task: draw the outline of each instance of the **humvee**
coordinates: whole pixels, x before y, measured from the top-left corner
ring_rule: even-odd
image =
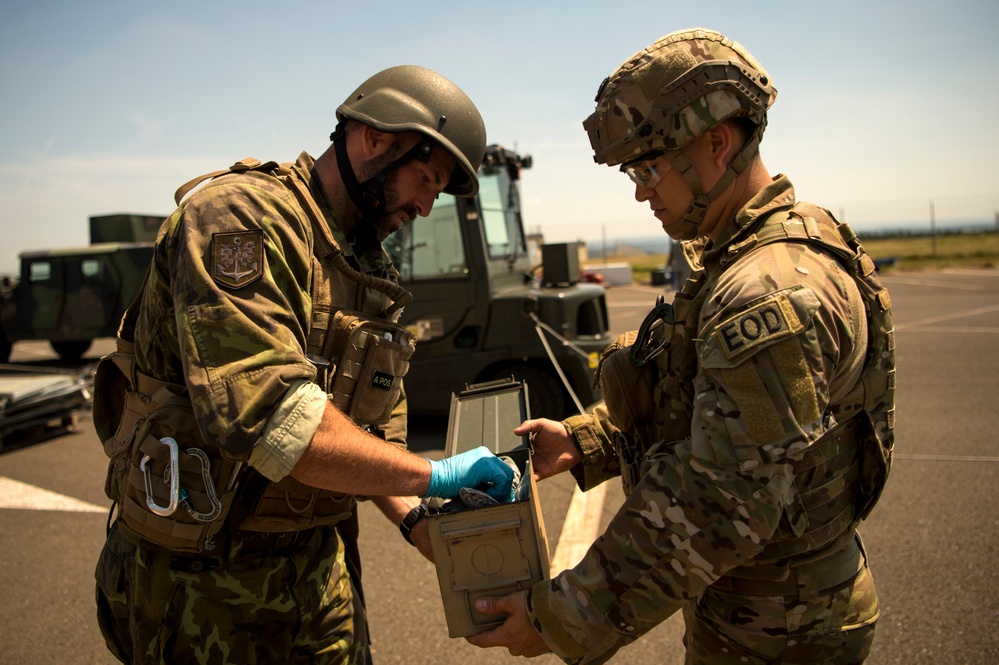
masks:
[[[610,344],[608,315],[603,286],[579,283],[577,243],[541,246],[544,265],[530,254],[522,220],[519,192],[520,171],[531,167],[533,159],[496,145],[489,146],[479,174],[480,188],[477,197],[465,199],[441,194],[428,217],[413,219],[383,243],[401,273],[401,284],[415,296],[402,313],[401,322],[417,336],[417,345],[405,382],[410,414],[447,415],[452,396],[469,385],[510,378],[527,383],[531,414],[558,419],[600,400],[599,390],[592,385],[593,371],[600,354]]]
[[[64,360],[77,360],[86,352],[95,338],[115,336],[122,314],[137,292],[151,258],[156,234],[165,217],[129,214],[90,216],[91,245],[85,247],[24,252],[19,255],[21,273],[15,278],[6,278],[0,292],[0,362],[7,362],[14,342],[21,340],[48,340],[55,352]]]

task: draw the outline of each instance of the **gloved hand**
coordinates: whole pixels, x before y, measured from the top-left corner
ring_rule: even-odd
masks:
[[[439,461],[431,460],[431,474],[430,483],[426,495],[444,498],[455,498],[463,486],[482,490],[500,502],[510,502],[514,499],[512,484],[513,470],[486,447],[481,446],[472,450]]]

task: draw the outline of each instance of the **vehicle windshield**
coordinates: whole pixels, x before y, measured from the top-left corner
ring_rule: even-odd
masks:
[[[382,243],[399,270],[401,283],[419,280],[461,277],[467,270],[455,197],[441,193],[429,216],[412,220]]]
[[[479,198],[481,202],[483,222],[490,259],[513,258],[524,253],[526,249],[520,223],[518,192],[505,169],[499,169],[494,172],[480,177]]]

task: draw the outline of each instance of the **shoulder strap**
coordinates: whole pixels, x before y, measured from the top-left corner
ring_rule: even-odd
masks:
[[[271,161],[262,164],[258,159],[252,157],[240,160],[227,169],[214,171],[194,178],[177,189],[174,196],[175,202],[178,206],[185,196],[196,187],[203,182],[212,178],[234,172],[243,172],[251,170],[271,170],[279,166],[276,162]]]

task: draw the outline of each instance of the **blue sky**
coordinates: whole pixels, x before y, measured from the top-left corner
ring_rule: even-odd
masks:
[[[304,149],[317,156],[327,147],[336,107],[366,76],[394,64],[419,64],[440,71],[464,89],[480,107],[490,140],[533,154],[535,167],[524,175],[525,224],[554,242],[657,236],[663,232],[623,175],[594,163],[580,122],[591,112],[598,83],[637,50],[674,29],[698,26],[714,28],[743,43],[767,68],[779,92],[761,152],[771,172],[789,174],[801,197],[830,209],[860,230],[928,222],[931,200],[939,226],[958,220],[992,221],[999,207],[997,108],[999,104],[999,5],[993,0],[882,2],[655,2],[467,2],[463,3],[270,1],[70,2],[0,0],[0,272],[14,272],[19,251],[86,244],[88,216],[118,212],[169,214],[175,188],[192,177],[249,156],[288,162]]]

